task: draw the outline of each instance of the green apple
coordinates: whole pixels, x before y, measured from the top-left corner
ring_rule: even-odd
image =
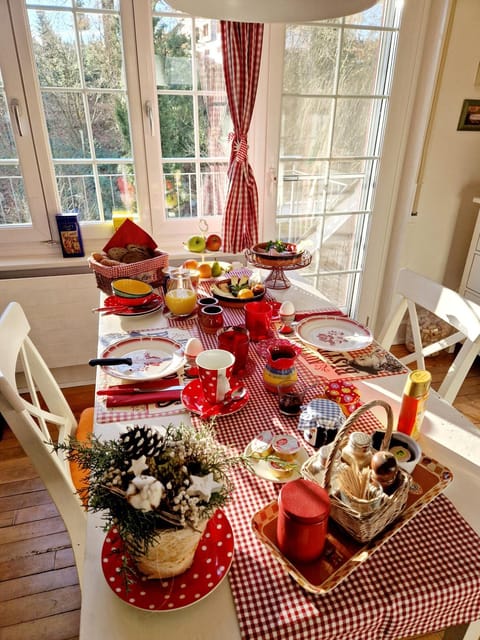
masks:
[[[190,237],[187,241],[186,245],[189,251],[194,252],[200,253],[205,251],[206,246],[206,242],[204,237],[199,235],[195,235]]]

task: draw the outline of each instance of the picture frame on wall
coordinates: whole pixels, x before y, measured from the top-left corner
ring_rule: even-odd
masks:
[[[480,100],[470,99],[465,99],[463,102],[462,109],[458,125],[456,130],[463,131],[480,131]]]

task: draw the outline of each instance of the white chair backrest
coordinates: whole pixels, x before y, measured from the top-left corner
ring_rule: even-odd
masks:
[[[81,586],[86,528],[86,513],[72,483],[68,462],[62,452],[55,453],[48,441],[67,442],[70,435],[75,435],[77,422],[57,382],[29,337],[30,326],[23,310],[17,302],[11,302],[0,317],[0,412],[27,454],[50,494],[65,524],[71,539]],[[16,380],[17,362],[21,363],[25,377],[26,393],[30,394],[30,401],[21,397]]]
[[[475,358],[480,353],[480,307],[474,303],[467,301],[458,293],[409,269],[402,269],[399,273],[396,291],[400,296],[400,300],[382,329],[378,338],[379,343],[388,350],[391,346],[406,312],[410,320],[415,351],[401,359],[404,364],[417,363],[418,368],[425,369],[425,357],[463,341],[461,349],[457,354],[437,392],[449,403],[453,402]],[[416,305],[424,308],[451,326],[455,331],[449,336],[423,347]]]

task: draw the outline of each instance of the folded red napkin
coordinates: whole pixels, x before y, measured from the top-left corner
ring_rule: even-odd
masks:
[[[181,396],[181,390],[167,390],[163,391],[148,393],[118,395],[108,396],[106,399],[106,407],[109,408],[121,406],[130,406],[141,405],[160,402],[179,400]]]
[[[118,391],[123,391],[127,394],[132,392],[132,390],[141,389],[144,391],[151,389],[155,392],[159,389],[167,388],[178,385],[181,383],[178,377],[173,378],[169,377],[167,378],[158,379],[115,385],[111,385],[105,389],[101,389],[97,391],[97,395],[110,395],[110,391],[114,395],[119,395]]]

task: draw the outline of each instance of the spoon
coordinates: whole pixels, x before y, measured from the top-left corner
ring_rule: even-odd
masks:
[[[246,395],[247,391],[247,387],[237,387],[232,391],[226,393],[224,400],[210,407],[206,412],[202,413],[202,418],[207,418],[221,413],[221,409],[226,406],[238,400],[242,399]]]

